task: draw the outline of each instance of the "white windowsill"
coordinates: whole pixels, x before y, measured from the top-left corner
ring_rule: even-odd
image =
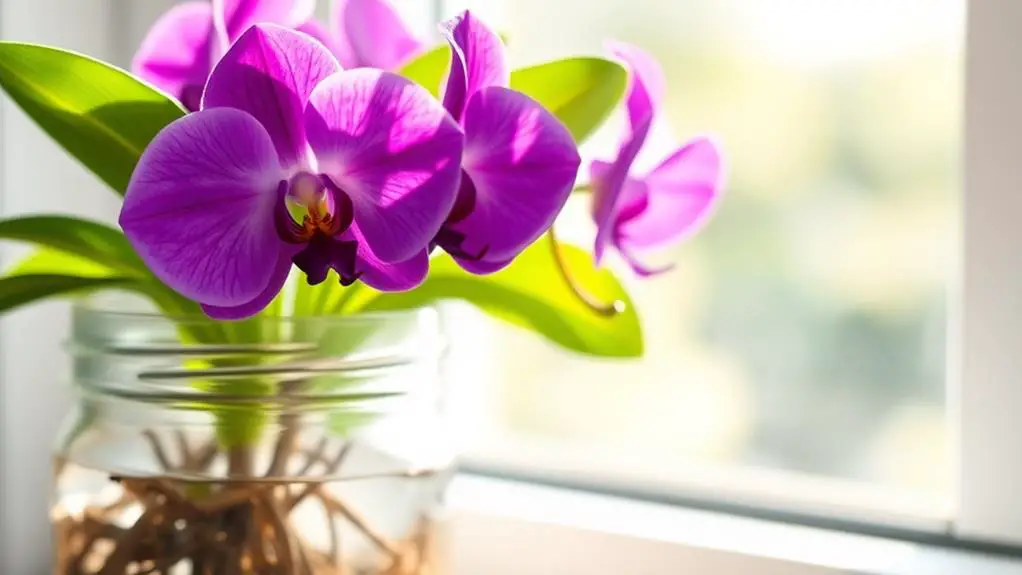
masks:
[[[527,477],[538,470],[553,482],[574,485],[585,485],[593,481],[610,489],[623,489],[646,494],[672,493],[690,500],[723,501],[750,508],[783,510],[802,515],[882,525],[917,532],[948,533],[955,513],[952,494],[923,493],[905,488],[810,474],[789,470],[743,465],[655,458],[641,452],[602,447],[586,441],[554,441],[501,430],[487,435],[475,434],[472,444],[461,449],[462,461],[478,469],[493,469],[505,471],[512,476]]]
[[[573,574],[598,575],[675,575],[679,573],[735,575],[831,575],[841,573],[864,573],[882,575],[1001,575],[1022,574],[1022,560],[848,533],[695,510],[616,497],[461,474],[454,480],[449,493],[449,505],[453,514],[452,530],[453,572],[457,575],[554,575]]]

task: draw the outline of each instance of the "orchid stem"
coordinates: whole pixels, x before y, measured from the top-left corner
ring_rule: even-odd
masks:
[[[547,233],[553,257],[562,279],[578,300],[594,312],[604,317],[612,317],[624,311],[625,305],[623,301],[616,299],[608,303],[600,300],[588,292],[585,288],[578,284],[569,270],[552,226]]]

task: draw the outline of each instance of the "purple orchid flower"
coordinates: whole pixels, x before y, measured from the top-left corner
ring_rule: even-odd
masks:
[[[372,67],[394,72],[413,57],[424,50],[425,45],[408,28],[401,17],[388,0],[338,0],[331,24],[331,35],[325,39],[314,33],[320,39],[331,49],[345,68]]]
[[[464,136],[442,106],[426,90],[396,75],[373,69],[343,71],[326,47],[308,36],[275,25],[261,24],[251,27],[234,44],[209,76],[200,111],[176,120],[160,132],[143,153],[128,185],[119,222],[138,254],[157,277],[173,289],[196,302],[213,318],[232,319],[251,316],[266,306],[281,289],[293,264],[306,273],[310,285],[324,281],[332,268],[345,286],[359,279],[377,289],[393,291],[413,288],[424,279],[428,266],[427,247],[453,206],[459,178]]]
[[[632,164],[645,141],[665,91],[663,72],[656,60],[639,48],[617,42],[610,51],[631,69],[632,81],[627,98],[628,129],[614,162],[593,161],[590,168],[591,185],[593,192],[593,213],[597,228],[594,252],[596,263],[600,262],[608,245],[613,245],[638,275],[645,277],[666,271],[671,267],[651,268],[637,258],[637,251],[665,246],[695,232],[708,217],[717,200],[722,183],[722,162],[718,146],[709,138],[695,138],[670,155],[648,174],[640,178],[630,175]]]
[[[198,111],[204,85],[215,64],[233,42],[252,25],[261,22],[273,23],[292,28],[297,27],[314,35],[322,33],[317,23],[310,19],[315,6],[314,0],[213,0],[184,2],[173,7],[154,24],[143,41],[132,63],[133,73],[175,97],[190,111]]]
[[[510,74],[500,38],[468,11],[442,25],[442,31],[452,47],[452,64],[443,99],[444,105],[464,130],[465,142],[461,182],[454,208],[434,240],[466,270],[478,274],[491,273],[502,268],[550,227],[569,196],[581,161],[575,144],[568,129],[538,102],[521,93],[508,88]]]

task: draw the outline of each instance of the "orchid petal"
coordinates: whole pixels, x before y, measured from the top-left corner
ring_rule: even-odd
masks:
[[[285,249],[280,251],[277,261],[272,264],[273,273],[267,287],[253,299],[240,305],[224,307],[205,304],[201,306],[206,315],[214,319],[223,320],[233,320],[246,318],[255,315],[264,309],[276,296],[282,289],[290,274],[292,253]]]
[[[628,176],[624,181],[618,201],[616,213],[616,218],[614,223],[616,236],[620,236],[619,232],[622,224],[643,214],[649,208],[649,188],[644,180],[639,180]]]
[[[623,258],[637,276],[645,278],[664,273],[673,269],[675,264],[668,264],[658,267],[653,267],[643,263],[638,258],[631,250],[621,243],[617,246],[619,251]]]
[[[632,79],[627,101],[629,128],[624,137],[613,164],[600,166],[595,162],[591,169],[591,178],[594,191],[594,219],[597,225],[597,233],[594,248],[594,258],[597,264],[601,261],[606,248],[611,241],[621,191],[635,158],[646,140],[657,108],[662,100],[665,89],[665,82],[662,70],[656,60],[640,49],[628,44],[618,42],[610,45],[612,53],[624,61],[632,71]]]
[[[364,253],[362,248],[365,244],[360,244],[357,267],[363,272],[359,279],[367,285],[377,290],[391,292],[399,292],[411,290],[422,284],[428,273],[429,258],[426,250],[422,250],[409,259],[402,262],[392,263],[384,263],[370,253]]]
[[[614,245],[625,261],[638,277],[650,277],[673,269],[673,263],[660,267],[653,267],[643,263],[634,252],[635,247],[643,247],[634,245],[629,237],[625,237],[621,230],[627,223],[648,213],[650,206],[650,199],[649,188],[644,181],[627,178],[622,188],[613,241]]]
[[[315,0],[212,0],[214,21],[219,33],[230,42],[236,40],[253,25],[264,23],[278,24],[289,28],[293,28],[310,19],[315,8]]]
[[[298,31],[307,34],[317,40],[327,48],[336,58],[336,43],[328,28],[317,20],[311,19],[295,27]],[[343,62],[340,63],[344,66]]]
[[[674,241],[697,230],[700,224],[706,220],[718,196],[721,176],[721,157],[718,148],[712,140],[701,138],[689,143],[667,158],[644,179],[647,194],[643,207],[626,216],[623,208],[616,232],[629,245],[641,248],[651,247]]]
[[[357,226],[353,226],[348,232],[354,240],[358,242],[358,250],[356,266],[356,270],[361,281],[374,289],[391,292],[405,291],[415,288],[424,281],[428,272],[429,258],[427,250],[423,249],[416,253],[410,258],[402,262],[386,263],[382,261],[372,252]]]
[[[388,0],[340,0],[337,4],[334,20],[337,36],[342,47],[338,56],[347,67],[372,67],[393,71],[423,48],[422,42],[415,37],[405,24],[402,18]]]
[[[310,37],[278,26],[261,24],[250,28],[231,48],[215,68],[209,79],[203,99],[203,108],[220,107],[232,107],[246,111],[260,121],[272,138],[284,167],[308,167],[307,148],[303,118],[308,96],[319,82],[340,69],[335,59],[323,45]]]
[[[504,47],[498,35],[468,11],[464,11],[458,16],[441,24],[441,32],[452,46],[452,59],[450,72],[443,100],[445,108],[453,115],[456,120],[460,120],[469,101],[476,92],[491,86],[508,87],[510,80],[510,70],[506,61]]]
[[[339,62],[342,68],[346,70],[362,67],[367,67],[365,63],[361,61],[352,44],[350,39],[345,31],[343,26],[344,16],[343,16],[346,5],[346,0],[336,0],[335,5],[337,9],[334,16],[331,20],[328,30],[330,33],[330,43],[327,45]]]
[[[663,71],[657,60],[646,52],[636,46],[621,42],[610,42],[609,46],[611,53],[623,61],[631,71],[631,81],[627,101],[627,108],[629,120],[633,131],[638,131],[643,124],[649,122],[662,103],[666,90],[666,82]]]
[[[600,229],[609,228],[613,223],[612,218],[617,214],[612,203],[619,203],[622,192],[622,188],[628,179],[627,170],[623,170],[614,163],[595,159],[589,162],[590,187],[592,192],[592,209],[593,217],[598,227],[598,236]],[[615,190],[611,190],[608,183],[612,181],[619,182]],[[612,237],[608,233],[605,237],[604,247]],[[601,254],[596,254],[598,261]],[[598,245],[598,249],[602,247]]]
[[[513,262],[515,258],[509,258],[505,260],[473,259],[456,258],[457,263],[465,270],[476,275],[487,275],[502,270]]]
[[[132,62],[132,73],[182,101],[190,111],[198,110],[198,100],[212,65],[212,10],[207,2],[186,2],[170,8],[151,28],[142,43]]]
[[[538,103],[523,94],[506,88],[491,87],[478,92],[470,100],[465,112],[464,124],[466,136],[464,170],[475,189],[474,209],[462,220],[447,225],[466,237],[462,252],[477,253],[485,249],[485,258],[454,257],[462,264],[471,259],[483,259],[494,262],[505,262],[515,256],[549,228],[569,197],[581,159],[571,135],[557,119]]]
[[[452,207],[460,175],[459,163],[462,155],[463,137],[458,127],[435,99],[423,88],[397,75],[370,68],[362,68],[337,73],[323,81],[312,93],[306,113],[306,130],[310,145],[319,163],[319,172],[328,176],[352,200],[356,223],[373,253],[382,261],[389,263],[405,261],[424,248],[436,233]]]
[[[619,198],[631,167],[647,136],[651,123],[651,118],[639,126],[637,130],[627,134],[613,163],[608,163],[595,160],[590,165],[590,179],[593,192],[593,212],[597,230],[594,248],[594,260],[599,265],[606,248],[612,239],[613,223],[616,219],[619,206]]]
[[[244,112],[231,109],[210,109],[190,114],[170,124],[157,135],[143,153],[129,183],[120,215],[120,225],[141,258],[158,278],[185,297],[204,304],[227,307],[249,303],[266,289],[277,270],[267,262],[277,262],[286,246],[278,237],[273,224],[273,212],[282,175],[270,137],[256,120]]]

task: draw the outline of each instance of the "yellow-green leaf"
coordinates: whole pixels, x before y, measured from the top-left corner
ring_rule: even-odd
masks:
[[[80,277],[71,275],[49,274],[27,274],[0,278],[0,312],[5,312],[24,305],[45,299],[61,296],[79,295],[97,290],[122,288],[127,289],[135,289],[139,281],[130,278],[118,277]]]
[[[0,220],[0,240],[11,240],[24,242],[55,249],[65,254],[65,259],[75,256],[124,275],[135,276],[150,276],[149,271],[120,230],[95,222],[69,216],[51,215],[33,215],[29,216]]]
[[[561,244],[561,250],[570,274],[591,296],[605,302],[622,301],[625,309],[613,316],[595,312],[581,301],[562,278],[551,249],[549,238],[545,237],[528,248],[508,267],[494,274],[479,276],[465,272],[447,255],[432,259],[428,279],[417,289],[402,293],[380,293],[360,284],[358,292],[347,300],[342,311],[346,313],[415,308],[441,300],[458,299],[471,303],[489,315],[533,331],[566,348],[586,354],[611,357],[634,357],[643,354],[643,341],[639,319],[627,293],[609,270],[594,268],[590,254],[578,248]]]
[[[59,144],[119,194],[123,194],[131,174],[142,152],[160,129],[185,114],[185,110],[173,99],[124,71],[105,63],[77,53],[47,46],[13,42],[0,42],[0,86],[22,110]]]
[[[521,91],[538,101],[566,125],[576,141],[581,143],[604,122],[623,97],[627,84],[627,72],[620,64],[607,59],[595,57],[581,57],[554,61],[513,71],[511,75],[511,88]]]
[[[445,43],[424,52],[411,60],[402,67],[400,74],[426,88],[434,97],[438,97],[441,84],[450,64],[451,53],[449,45]]]
[[[87,278],[104,278],[121,277],[117,271],[109,267],[81,257],[75,254],[51,248],[40,248],[18,262],[7,271],[6,276],[41,274],[57,274],[72,275]]]

